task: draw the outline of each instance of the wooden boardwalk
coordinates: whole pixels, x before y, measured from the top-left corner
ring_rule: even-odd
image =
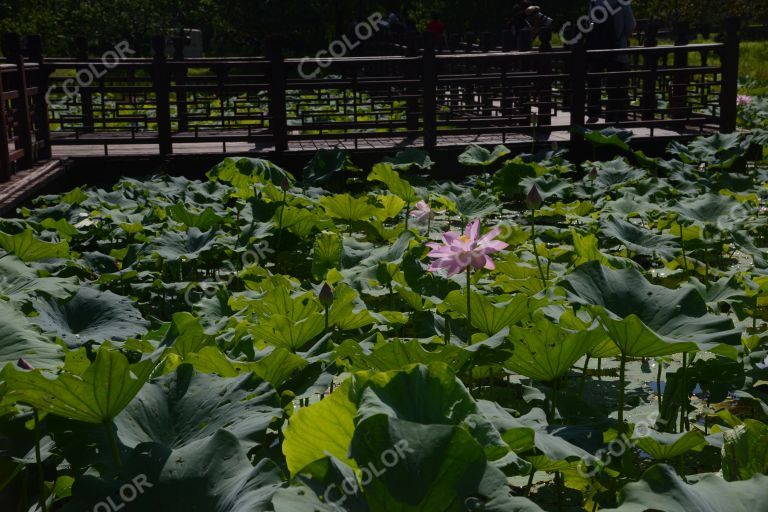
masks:
[[[127,58],[107,69],[84,53],[75,58],[45,58],[40,37],[9,35],[3,39],[4,60],[0,61],[0,184],[0,196],[6,205],[21,201],[62,172],[60,161],[81,162],[100,176],[117,179],[121,173],[166,163],[199,168],[228,155],[263,156],[302,165],[318,150],[337,148],[357,153],[362,160],[378,159],[378,154],[416,147],[442,158],[446,166],[467,145],[506,145],[515,153],[566,146],[575,162],[593,155],[581,128],[597,130],[612,126],[631,133],[637,144],[662,150],[670,140],[686,140],[702,134],[736,131],[739,54],[739,22],[729,19],[718,43],[690,44],[682,36],[675,45],[659,45],[652,30],[645,33],[644,46],[610,50],[589,50],[582,44],[553,48],[551,31],[541,30],[539,48],[517,50],[468,46],[465,51],[436,51],[431,33],[408,39],[402,54],[333,58],[322,76],[308,78],[300,72],[301,59],[285,58],[278,45],[270,44],[267,55],[258,57],[185,59],[180,51],[169,60],[164,35],[153,38],[153,58]],[[95,81],[73,88],[72,77],[90,73],[94,66],[102,72]],[[629,62],[623,71],[607,71],[593,64],[618,59]],[[590,118],[598,111],[603,118],[595,123]]]
[[[60,160],[56,159],[38,165],[32,168],[13,174],[10,180],[6,182],[0,182],[0,216],[12,214],[17,206],[32,197],[56,179],[63,175],[65,168],[65,164]]]

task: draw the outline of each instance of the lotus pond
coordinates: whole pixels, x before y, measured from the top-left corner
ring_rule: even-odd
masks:
[[[321,151],[301,173],[292,173],[262,159],[227,159],[210,171],[206,182],[167,177],[121,180],[112,190],[76,189],[62,196],[40,198],[17,218],[0,220],[0,498],[2,510],[125,511],[324,511],[768,510],[768,362],[766,344],[768,312],[767,132],[718,136],[670,145],[663,159],[630,150],[625,134],[609,131],[586,134],[598,153],[616,156],[575,166],[561,150],[513,157],[506,148],[468,148],[459,162],[474,173],[460,182],[430,180],[434,162],[417,150],[404,151],[369,169],[360,169],[341,151]]]

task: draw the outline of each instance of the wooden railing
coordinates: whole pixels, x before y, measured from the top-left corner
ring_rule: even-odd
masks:
[[[31,168],[40,161],[50,159],[50,147],[44,89],[47,74],[38,63],[25,62],[21,54],[20,38],[11,35],[3,39],[3,48],[6,55],[6,63],[0,63],[0,182],[8,181],[14,173]],[[31,37],[28,41],[28,47],[33,54],[40,50],[39,39]]]
[[[278,44],[271,44],[266,57],[227,59],[182,59],[179,41],[173,58],[166,58],[165,37],[154,38],[155,58],[132,58],[108,63],[82,55],[76,59],[43,59],[38,50],[25,62],[3,64],[4,139],[12,144],[8,158],[0,161],[6,179],[14,167],[21,168],[50,155],[48,145],[90,146],[140,144],[156,146],[158,155],[169,155],[184,143],[217,142],[226,152],[228,142],[246,142],[264,150],[288,151],[292,142],[319,140],[343,143],[348,147],[370,147],[370,139],[394,141],[393,145],[418,145],[429,149],[464,137],[494,134],[504,142],[545,140],[548,133],[563,132],[577,151],[583,142],[575,126],[603,128],[607,117],[617,128],[642,129],[652,138],[662,129],[688,134],[735,130],[739,40],[737,21],[731,22],[722,43],[711,44],[658,46],[653,36],[645,39],[646,46],[619,50],[587,51],[583,45],[552,49],[548,32],[542,34],[540,47],[530,51],[434,52],[434,39],[425,34],[420,45],[411,45],[407,55],[337,58],[320,63],[283,57]],[[605,94],[612,98],[604,104],[599,123],[586,122],[595,109],[588,104]],[[620,59],[627,63],[622,67],[595,65]],[[18,88],[20,78],[27,80],[27,88]]]

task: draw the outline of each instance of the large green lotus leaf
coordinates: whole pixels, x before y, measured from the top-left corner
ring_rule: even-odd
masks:
[[[305,208],[300,208],[292,206],[281,206],[275,213],[272,219],[272,223],[275,227],[282,225],[282,228],[287,230],[293,233],[300,238],[305,239],[312,233],[314,229],[325,229],[333,227],[333,223],[312,211]]]
[[[348,223],[365,220],[375,216],[378,210],[377,206],[370,201],[366,196],[357,198],[347,194],[341,194],[337,195],[320,197],[320,203],[329,217],[343,220]]]
[[[582,132],[585,140],[596,147],[613,147],[620,150],[629,152],[631,149],[627,142],[632,138],[632,132],[610,127],[599,131],[595,130],[586,130],[580,127],[575,127],[574,130]]]
[[[183,358],[192,353],[196,353],[206,346],[212,344],[212,337],[205,334],[199,318],[195,317],[189,313],[183,312],[173,314],[171,325],[161,344],[163,346],[172,347],[174,352]]]
[[[8,297],[14,301],[25,301],[38,294],[43,294],[60,299],[66,299],[76,293],[79,285],[76,278],[39,277],[38,273],[26,265],[14,255],[7,255],[0,258],[0,297]]]
[[[619,188],[625,188],[629,182],[635,182],[644,178],[648,173],[643,170],[629,165],[625,159],[618,158],[608,162],[597,162],[593,163],[594,167],[597,171],[597,176],[593,181],[595,187],[601,190]]]
[[[668,208],[682,217],[699,225],[714,227],[724,230],[736,230],[749,215],[748,211],[743,204],[732,198],[724,195],[708,193],[691,198],[684,199]]]
[[[166,231],[160,234],[154,241],[152,249],[153,253],[168,261],[189,260],[194,260],[205,254],[210,252],[216,248],[219,232],[214,229],[204,232],[200,231],[198,228],[192,227],[185,232],[171,231]]]
[[[325,331],[325,316],[321,313],[314,313],[301,320],[296,321],[286,316],[278,314],[271,316],[268,321],[252,326],[250,330],[254,337],[270,345],[283,348],[295,352],[299,350]]]
[[[530,185],[526,190],[520,183],[527,178],[535,178],[538,174],[534,163],[528,163],[524,162],[519,159],[515,159],[505,163],[501,169],[494,173],[493,178],[494,189],[507,197],[515,197],[527,194],[530,189]]]
[[[221,223],[224,219],[215,213],[213,209],[209,207],[198,213],[191,212],[181,202],[168,207],[167,211],[170,217],[177,222],[189,228],[194,227],[203,231],[207,231]]]
[[[489,336],[493,336],[506,327],[510,327],[528,316],[530,311],[528,304],[528,297],[524,294],[518,294],[508,301],[496,304],[492,302],[486,297],[476,293],[471,293],[470,304],[472,315],[472,325]],[[456,290],[449,293],[445,298],[445,302],[451,309],[466,317],[467,311],[466,293]]]
[[[379,344],[372,350],[367,350],[358,342],[350,339],[343,342],[335,350],[336,357],[348,360],[353,371],[374,370],[383,372],[402,369],[415,364],[427,364],[442,363],[456,370],[461,369],[471,355],[467,350],[451,345],[442,345],[431,351],[417,340],[403,341],[397,339]]]
[[[356,422],[359,427],[362,422],[369,418],[377,416],[391,417],[408,422],[424,425],[449,425],[468,430],[483,447],[487,456],[494,461],[510,454],[500,435],[480,413],[476,403],[467,389],[444,364],[434,364],[430,366],[418,365],[403,370],[369,375],[365,388],[360,390]],[[508,463],[517,465],[518,469],[525,464],[515,458]]]
[[[382,205],[381,212],[377,217],[380,219],[393,219],[397,217],[407,205],[407,203],[397,195],[389,194],[387,195],[377,195],[376,198],[377,202]]]
[[[233,434],[245,446],[264,442],[266,431],[274,419],[282,416],[279,399],[273,388],[250,374],[231,379],[196,372],[191,365],[182,365],[172,374],[148,383],[114,421],[119,439],[126,447],[133,448],[142,443],[153,442],[175,449],[197,443],[206,442],[220,430],[224,429]]]
[[[675,434],[658,432],[654,430],[648,429],[647,434],[641,437],[633,437],[632,440],[636,447],[642,450],[658,461],[666,461],[682,455],[690,451],[700,451],[708,444],[703,433],[696,429],[683,433]]]
[[[514,351],[512,357],[504,363],[504,367],[527,377],[541,381],[549,382],[565,375],[577,361],[587,354],[600,340],[600,333],[595,331],[579,331],[575,332],[567,330],[539,314],[533,324],[527,327],[512,326],[509,336],[514,344]]]
[[[477,412],[476,404],[466,388],[445,366],[439,365],[428,366],[418,365],[404,371],[373,374],[367,388],[363,391],[359,405],[359,418],[365,418],[379,414],[389,415],[408,421],[428,425],[458,425],[469,415]]]
[[[342,256],[343,244],[341,236],[337,233],[328,231],[320,234],[315,238],[312,254],[312,274],[315,279],[319,281],[325,279],[328,271],[333,268],[340,269]]]
[[[334,290],[334,300],[329,312],[329,325],[333,325],[337,327],[342,331],[347,331],[362,328],[372,324],[376,321],[376,317],[369,311],[357,292],[345,283],[339,283]]]
[[[399,152],[393,157],[385,157],[384,162],[390,165],[395,171],[408,171],[415,168],[424,171],[428,171],[434,166],[435,162],[431,160],[430,156],[427,152],[414,148],[410,148]]]
[[[722,450],[722,469],[724,478],[729,481],[738,480],[746,480],[761,474],[768,474],[768,426],[756,420],[746,419],[743,423],[724,433],[724,444]]]
[[[676,237],[670,235],[658,234],[647,229],[610,215],[602,223],[602,230],[605,235],[619,241],[631,251],[641,255],[661,257],[668,261],[673,259],[681,250]]]
[[[649,357],[714,348],[718,344],[738,345],[741,339],[741,331],[736,329],[730,319],[708,313],[704,300],[696,290],[686,287],[675,290],[653,285],[646,280],[641,273],[633,269],[611,270],[604,267],[597,262],[591,262],[580,266],[560,283],[569,293],[569,300],[599,307],[601,318],[610,336],[626,356]]]
[[[706,163],[713,167],[724,169],[730,169],[738,159],[744,156],[749,148],[749,142],[742,138],[741,134],[737,132],[730,134],[722,134],[718,133],[708,137],[700,137],[686,146],[674,141],[669,146],[667,150],[671,154],[677,156],[683,162],[696,165]]]
[[[25,262],[58,258],[66,258],[69,254],[69,247],[66,242],[52,243],[39,240],[35,236],[32,229],[26,229],[21,233],[14,235],[10,235],[0,231],[0,247],[6,251],[15,255],[21,260]]]
[[[459,195],[454,194],[451,192],[445,194],[446,198],[454,203],[458,214],[465,219],[475,219],[482,218],[490,214],[500,212],[500,207],[497,198],[487,193],[471,189]]]
[[[285,286],[280,286],[269,290],[257,300],[249,300],[247,304],[250,310],[259,321],[249,329],[257,340],[273,346],[285,348],[294,352],[300,349],[323,332],[325,328],[325,316],[317,298],[310,292],[298,292],[292,296]]]
[[[149,324],[134,306],[131,300],[108,291],[104,292],[83,286],[74,298],[64,303],[53,300],[37,300],[34,304],[38,316],[31,319],[45,332],[60,338],[73,349],[90,341],[98,343],[108,340],[115,341],[123,341],[146,333]]]
[[[310,464],[331,455],[352,467],[357,467],[349,455],[349,447],[355,430],[354,419],[357,412],[356,400],[352,395],[352,381],[348,380],[324,399],[310,406],[298,410],[293,414],[284,430],[284,441],[281,447],[292,478]]]
[[[21,312],[15,309],[7,302],[0,300],[0,318],[4,319],[0,323],[0,369],[10,363],[15,365],[22,357],[35,368],[51,369],[61,365],[64,353],[61,346],[49,342]]]
[[[689,512],[693,511],[710,512],[752,512],[765,510],[765,504],[768,499],[768,477],[760,475],[751,480],[743,482],[727,482],[716,474],[705,474],[687,478],[696,483],[685,483],[672,467],[662,464],[656,464],[646,471],[639,482],[631,483],[623,488],[621,505],[614,509],[602,509],[606,512],[645,512],[651,510],[657,510],[667,512]]]
[[[308,363],[305,359],[283,348],[276,348],[256,361],[240,361],[231,359],[216,346],[206,346],[197,353],[187,354],[183,361],[192,365],[197,371],[208,374],[214,374],[227,378],[234,378],[252,372],[262,379],[268,382],[276,389],[281,389],[288,380],[298,372],[307,367]],[[173,369],[173,364],[166,364],[166,369]]]
[[[350,237],[344,239],[344,244],[342,258],[342,264],[344,268],[341,273],[345,281],[358,291],[364,291],[371,294],[381,294],[386,293],[386,287],[377,292],[374,288],[378,285],[387,285],[380,282],[381,274],[379,270],[382,265],[400,265],[414,235],[410,230],[399,235],[396,241],[390,245],[377,247],[369,243],[361,243]]]
[[[99,424],[111,421],[128,405],[149,378],[157,363],[153,358],[144,359],[138,363],[131,365],[123,354],[106,346],[102,346],[98,351],[94,362],[79,376],[64,371],[54,378],[50,378],[38,370],[26,372],[7,367],[3,373],[8,389],[4,402],[9,403],[21,402],[32,406],[43,412],[82,422]]]
[[[539,192],[540,196],[545,200],[554,200],[557,198],[568,198],[572,193],[574,188],[570,179],[565,179],[555,174],[548,174],[543,176],[532,178],[525,178],[521,180],[521,185],[523,189],[529,191],[535,186]]]
[[[278,186],[285,180],[293,183],[295,180],[291,174],[269,161],[261,159],[245,158],[236,159],[227,158],[211,169],[207,174],[210,179],[224,181],[230,183],[235,187],[239,189],[249,188],[253,183],[264,183],[268,182]]]
[[[511,153],[509,149],[502,145],[498,145],[491,151],[480,146],[472,144],[459,157],[458,161],[462,165],[470,167],[481,167],[485,168],[490,166]]]
[[[347,152],[337,149],[326,150],[322,149],[317,151],[311,161],[304,167],[302,177],[302,182],[307,185],[312,186],[319,186],[329,182],[337,175],[343,172],[347,165],[348,161]]]
[[[753,258],[753,264],[760,269],[764,269],[768,268],[768,253],[757,246],[753,238],[745,230],[731,231],[734,244],[740,249]]]
[[[366,482],[366,475],[363,480],[366,499],[372,512],[422,512],[465,511],[467,499],[485,498],[480,488],[496,493],[504,488],[504,478],[495,481],[502,487],[482,486],[482,480],[486,473],[493,471],[500,473],[498,469],[490,467],[483,448],[467,430],[455,426],[438,424],[428,425],[410,422],[380,414],[365,419],[358,424],[352,443],[351,452],[360,467],[365,467],[372,473],[376,470],[380,474]]]
[[[582,264],[592,261],[596,261],[607,267],[616,268],[640,267],[633,260],[616,256],[612,254],[601,251],[598,237],[594,234],[582,235],[573,229],[571,233],[573,240],[574,250],[576,254],[576,264]]]
[[[535,447],[548,461],[573,461],[586,459],[593,456],[582,445],[589,445],[590,451],[596,450],[602,446],[602,435],[593,428],[588,427],[584,428],[577,426],[550,426],[547,421],[546,414],[543,410],[535,408],[525,415],[516,417],[497,403],[484,400],[480,400],[477,405],[484,417],[488,419],[501,434],[503,439],[515,452],[522,453],[528,451]],[[578,441],[579,445],[574,444],[571,440]]]
[[[176,511],[221,512],[266,512],[272,510],[271,501],[274,493],[284,485],[284,477],[273,461],[264,458],[255,466],[250,462],[247,450],[232,433],[220,429],[204,443],[192,444],[172,451],[160,444],[148,443],[140,445],[131,453],[117,479],[79,476],[72,489],[72,500],[63,508],[63,512],[81,512],[85,510],[97,510],[107,503],[113,503],[126,512],[161,512]],[[128,503],[120,498],[121,488],[124,496],[134,496],[123,488],[127,485],[140,492]]]
[[[368,176],[368,181],[378,181],[386,185],[391,192],[399,197],[409,204],[414,204],[420,200],[416,191],[408,181],[400,177],[398,172],[392,169],[391,165],[383,163],[375,165],[372,172]]]

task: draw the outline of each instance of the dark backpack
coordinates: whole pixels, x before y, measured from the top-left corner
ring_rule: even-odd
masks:
[[[603,23],[592,23],[592,30],[587,37],[587,48],[596,50],[601,49],[611,49],[618,48],[620,44],[620,40],[616,32],[615,23],[615,18],[616,14],[611,14],[608,10],[608,17]]]

